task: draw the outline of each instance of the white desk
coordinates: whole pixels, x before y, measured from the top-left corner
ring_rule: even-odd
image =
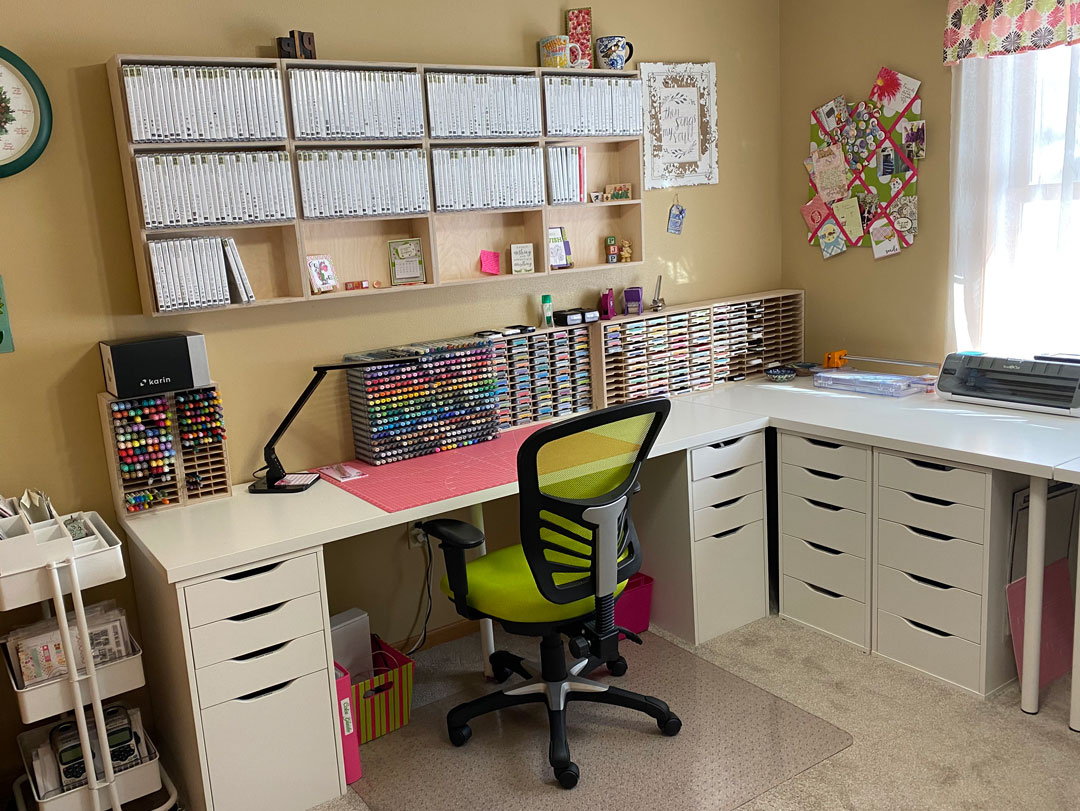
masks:
[[[1078,587],[1074,618],[1073,656],[1071,697],[1069,726],[1073,731],[1080,732],[1080,654],[1080,594],[1080,587]],[[1056,467],[1054,474],[1054,479],[1080,485],[1080,457]]]
[[[1022,708],[1030,713],[1038,710],[1038,677],[1047,480],[1055,477],[1080,482],[1080,421],[1064,417],[950,403],[928,394],[896,399],[814,389],[808,379],[784,386],[761,381],[729,384],[704,393],[677,398],[651,455],[671,460],[673,454],[739,437],[771,427],[1028,476],[1031,483]],[[399,512],[386,512],[338,488],[323,483],[302,494],[282,496],[252,496],[241,486],[231,498],[173,510],[121,518],[143,568],[143,581],[156,581],[155,590],[182,590],[193,582],[313,550],[321,563],[321,547],[325,544],[514,494],[519,487],[513,482]],[[1074,700],[1074,727],[1080,730],[1080,700]],[[176,624],[175,604],[165,619]],[[189,770],[190,780],[198,779],[198,769]],[[186,678],[195,679],[189,665]]]
[[[274,496],[249,494],[244,484],[235,488],[233,497],[156,513],[120,517],[128,536],[154,561],[171,584],[333,542],[516,494],[519,484],[513,482],[397,512],[387,512],[335,486],[322,483],[300,494]],[[651,452],[654,457],[724,440],[764,429],[769,424],[766,416],[717,410],[685,400],[674,400],[669,417]]]
[[[1045,556],[1045,524],[1047,485],[1065,460],[1080,458],[1080,421],[1069,417],[943,401],[932,393],[894,398],[814,388],[810,377],[786,386],[761,381],[723,387],[689,398],[714,407],[769,415],[770,427],[812,432],[818,435],[1017,473],[1029,476],[1031,488],[1027,554],[1027,574],[1021,708],[1030,715],[1039,711],[1039,661]],[[1080,698],[1076,698],[1074,726],[1080,730]]]

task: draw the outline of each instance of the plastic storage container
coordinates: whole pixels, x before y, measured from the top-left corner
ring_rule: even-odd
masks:
[[[816,387],[895,397],[903,397],[926,391],[926,383],[920,378],[902,375],[845,371],[827,371],[814,374],[814,383]]]
[[[642,633],[648,630],[650,622],[653,582],[653,578],[646,574],[639,572],[631,576],[615,607],[615,620],[617,625],[638,634]]]

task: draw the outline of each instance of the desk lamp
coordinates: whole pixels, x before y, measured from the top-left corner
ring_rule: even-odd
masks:
[[[333,364],[318,365],[313,368],[314,376],[274,433],[264,448],[265,476],[253,482],[248,489],[253,494],[297,493],[307,490],[317,482],[317,478],[305,484],[279,484],[287,475],[276,453],[276,445],[326,376],[331,371],[365,368],[403,363],[417,363],[421,355],[403,355],[371,360],[350,361]]]

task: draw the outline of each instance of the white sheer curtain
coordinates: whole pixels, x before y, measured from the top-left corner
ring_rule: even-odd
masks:
[[[952,69],[951,226],[949,277],[948,350],[974,350],[1015,357],[1047,352],[1080,353],[1080,45],[1076,45],[1018,55],[964,60]]]

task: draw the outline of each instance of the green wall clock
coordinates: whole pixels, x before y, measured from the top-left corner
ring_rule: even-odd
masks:
[[[43,152],[50,138],[52,127],[52,109],[46,90],[37,75],[22,59],[8,49],[0,46],[0,177],[11,176],[29,167]]]

